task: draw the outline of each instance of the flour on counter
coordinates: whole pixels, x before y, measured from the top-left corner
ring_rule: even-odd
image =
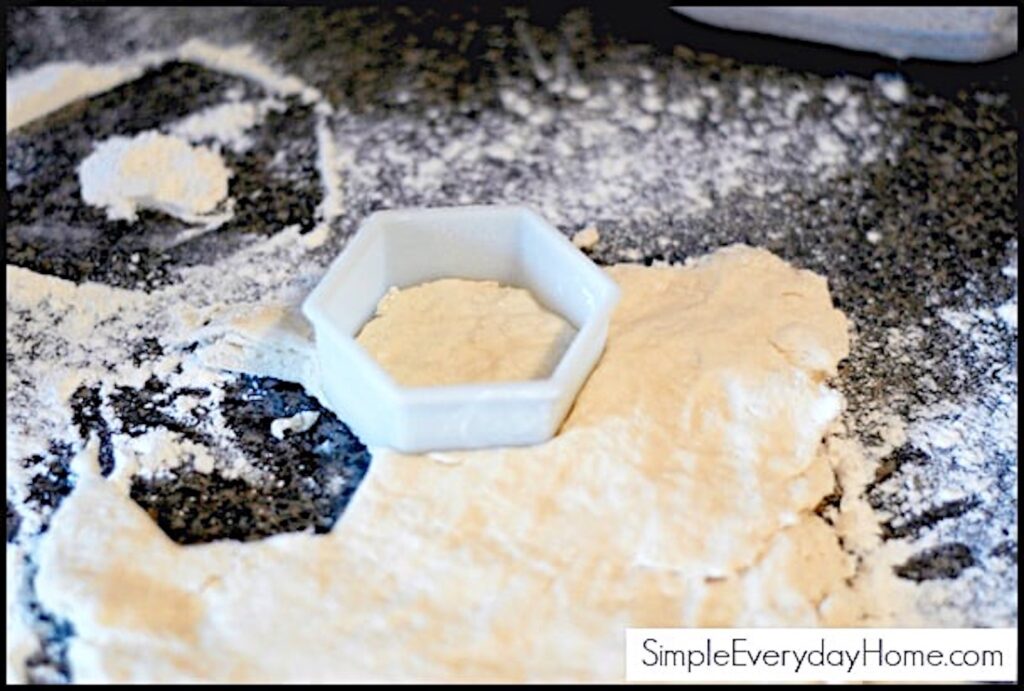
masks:
[[[171,470],[187,465],[202,473],[210,473],[214,469],[215,461],[207,448],[164,428],[158,428],[137,436],[127,435],[123,438],[113,440],[115,451],[115,462],[114,471],[107,477],[109,481],[125,488],[130,487],[131,480],[136,477],[149,478],[168,474]]]
[[[6,680],[8,684],[18,683],[24,676],[23,668],[25,659],[33,653],[38,646],[38,642],[31,628],[30,614],[26,609],[21,598],[21,591],[24,586],[25,554],[22,548],[8,544],[6,551],[6,568],[5,572],[6,598]]]
[[[153,132],[145,132],[132,138],[116,136],[99,143],[94,150],[79,166],[79,178],[83,201],[105,209],[110,220],[135,220],[139,208],[159,210],[187,221],[200,221],[216,210],[227,197],[230,172],[218,154],[204,147],[194,146],[180,138]]]
[[[206,348],[200,350],[209,360],[190,354],[192,335],[204,320],[213,323],[239,303],[262,300],[296,302],[314,285],[323,268],[309,264],[306,254],[329,236],[325,223],[303,236],[298,226],[286,227],[269,239],[251,244],[216,265],[179,268],[179,281],[148,294],[90,283],[76,283],[7,265],[7,443],[8,559],[7,680],[62,681],[69,674],[52,655],[62,646],[53,624],[41,627],[33,584],[35,568],[27,566],[62,496],[77,489],[77,477],[98,467],[109,485],[127,493],[135,479],[158,479],[184,468],[205,474],[214,472],[229,481],[256,481],[264,476],[234,438],[219,406],[233,377],[203,363],[222,363]],[[276,97],[243,103],[240,92],[227,92],[227,102],[190,115],[174,124],[175,132],[103,141],[81,180],[90,198],[116,216],[131,217],[138,209],[156,207],[212,227],[232,210],[226,195],[227,170],[217,153],[188,143],[208,143],[237,151],[246,149],[248,130],[268,113],[286,105]],[[137,77],[147,69],[179,57],[254,80],[274,94],[315,100],[320,94],[296,78],[277,73],[247,47],[225,49],[194,40],[180,49],[105,65],[51,64],[8,78],[8,131],[68,104]],[[120,390],[141,391],[154,382],[162,388],[170,426],[195,431],[202,445],[159,426],[140,435],[112,411],[110,401]],[[104,442],[91,430],[82,440],[72,404],[83,394],[97,396],[98,414],[111,425]],[[148,339],[165,353],[156,359],[137,359],[136,348]],[[327,194],[341,181],[335,161],[332,178],[322,180]],[[228,363],[253,368],[252,360],[235,358]],[[331,109],[320,103],[315,110],[322,119]],[[331,144],[329,131],[318,136],[318,144]]]
[[[269,64],[249,45],[219,46],[204,40],[196,38],[188,41],[178,48],[176,54],[179,59],[190,61],[224,73],[238,75],[257,82],[273,92],[283,95],[297,95],[304,103],[311,104],[323,102],[323,95],[316,88],[311,86],[295,75],[284,74]]]
[[[220,104],[192,114],[169,126],[168,133],[193,143],[200,143],[210,139],[227,146],[236,153],[241,153],[249,149],[252,143],[246,132],[261,123],[270,110],[281,112],[285,111],[285,103],[275,98],[259,101],[237,101]]]
[[[1015,288],[1014,295],[1011,299],[996,308],[995,313],[1011,330],[1017,330],[1018,304],[1017,263],[1015,262],[1003,268],[1001,272],[1003,276],[1012,280]]]
[[[1018,308],[1016,300],[1004,304],[995,309],[996,313],[1006,324],[1010,329],[1017,329]]]
[[[1016,256],[1000,273],[1014,284],[1013,296],[999,307],[955,305],[938,307],[936,313],[956,344],[942,365],[950,375],[972,379],[971,391],[959,397],[916,408],[903,424],[903,436],[898,445],[899,472],[886,476],[870,491],[876,501],[884,499],[885,508],[876,513],[888,541],[880,546],[873,561],[889,564],[907,582],[915,582],[912,588],[903,587],[903,597],[914,611],[927,612],[925,625],[949,627],[1014,626],[1017,618],[1017,597],[993,597],[989,594],[1013,592],[1017,541],[1018,378],[1014,339],[1007,339],[1007,330],[1015,332],[1017,303]],[[887,355],[895,360],[905,357],[916,340],[927,337],[919,327],[909,326],[893,330],[886,345]],[[922,563],[920,554],[931,555],[935,558]],[[968,285],[967,302],[974,297]],[[934,384],[922,380],[922,388]]]
[[[66,453],[97,453],[86,442],[75,442],[79,435],[70,405],[73,394],[94,386],[104,401],[123,387],[142,390],[150,380],[161,382],[169,394],[178,391],[196,392],[176,396],[170,413],[174,425],[199,431],[208,439],[201,447],[178,435],[155,430],[138,437],[117,425],[118,416],[104,406],[102,416],[111,422],[112,467],[104,481],[126,493],[134,477],[160,477],[184,464],[202,473],[217,471],[223,478],[259,479],[262,473],[237,443],[218,406],[232,375],[208,368],[201,356],[187,353],[198,325],[227,313],[245,299],[298,302],[320,277],[320,268],[308,266],[307,249],[295,227],[243,251],[214,267],[200,266],[183,269],[181,282],[147,294],[87,283],[81,285],[7,265],[7,345],[9,356],[7,387],[7,500],[20,517],[17,544],[8,544],[8,559],[22,560],[32,553],[51,517],[53,509],[37,503],[32,487],[78,488],[74,472],[65,482],[62,470],[51,463],[52,439],[70,440]],[[39,649],[25,638],[14,637],[8,629],[8,666],[18,680],[25,680],[24,660]],[[133,361],[134,347],[145,338],[157,338],[166,354],[155,361]],[[61,679],[60,673],[34,668],[33,678]],[[252,368],[251,358],[235,358],[229,363]],[[24,577],[25,570],[8,570],[9,578]],[[267,273],[266,266],[280,266],[280,272]]]
[[[50,63],[33,70],[6,78],[6,129],[8,133],[31,121],[50,113],[77,99],[101,93],[141,75],[149,64],[156,62],[159,58],[155,55],[132,61],[94,65],[75,62]]]
[[[317,112],[316,134],[318,147],[317,166],[323,184],[324,194],[323,199],[317,212],[324,226],[340,216],[343,210],[342,182],[341,167],[343,156],[337,149],[328,119],[331,113],[329,109],[319,108]]]
[[[670,207],[675,219],[695,223],[725,204],[751,198],[769,200],[795,176],[822,186],[846,169],[895,155],[902,145],[898,138],[887,136],[881,124],[892,109],[873,113],[862,91],[854,93],[847,82],[833,79],[822,86],[837,85],[828,99],[805,86],[794,86],[791,92],[763,91],[742,83],[738,87],[758,96],[742,109],[731,106],[734,96],[710,84],[684,91],[668,88],[657,80],[632,83],[615,75],[590,82],[587,99],[565,101],[553,69],[549,81],[503,77],[495,95],[503,108],[482,110],[470,124],[454,126],[440,117],[426,129],[417,117],[400,112],[386,119],[356,116],[338,131],[337,146],[359,162],[348,169],[347,188],[353,197],[380,194],[381,180],[395,180],[395,195],[406,206],[428,206],[439,202],[480,203],[492,200],[473,195],[475,189],[502,200],[515,199],[533,205],[560,227],[577,228],[600,222],[611,208],[617,216],[642,220],[651,216],[652,189],[672,188]],[[498,191],[487,186],[495,169],[522,171]],[[447,189],[466,190],[453,200]],[[619,243],[606,242],[608,251]]]
[[[222,47],[197,38],[187,41],[176,50],[147,52],[127,60],[97,64],[73,62],[54,62],[8,77],[6,84],[6,126],[8,132],[58,109],[77,99],[101,93],[140,76],[147,70],[175,59],[193,62],[218,71],[243,77],[258,83],[270,91],[283,96],[296,95],[306,104],[325,103],[320,92],[293,75],[282,74],[263,60],[250,45]]]

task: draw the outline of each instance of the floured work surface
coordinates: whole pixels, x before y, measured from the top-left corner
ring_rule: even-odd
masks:
[[[115,10],[78,41],[71,22],[37,22],[12,14],[13,65],[20,71],[57,57],[98,61],[170,45],[177,61],[94,69],[72,104],[38,89],[17,113],[52,111],[9,133],[7,245],[8,679],[445,677],[619,678],[607,631],[626,622],[677,615],[679,621],[838,622],[870,603],[867,620],[908,625],[1016,625],[1016,289],[1015,142],[1003,95],[978,91],[956,102],[853,78],[827,80],[632,44],[597,49],[585,12],[544,23],[460,23],[456,40],[502,69],[470,75],[448,49],[430,53],[415,68],[387,63],[370,85],[359,80],[360,54],[383,50],[376,13],[340,12],[327,24],[310,15],[272,10]],[[685,377],[689,338],[653,313],[637,320],[659,337],[625,347],[654,349],[634,388],[603,408],[629,358],[602,376],[609,389],[586,392],[548,461],[563,473],[534,477],[521,457],[482,465],[469,455],[416,459],[369,452],[318,401],[307,326],[294,310],[361,219],[378,207],[513,201],[530,203],[568,234],[596,226],[598,239],[586,249],[601,263],[681,261],[742,240],[828,277],[833,298],[852,323],[851,353],[834,381],[847,404],[818,454],[737,444],[729,463],[702,464],[677,436],[643,433],[649,423],[673,431],[700,422],[666,412],[692,395],[729,394],[734,402],[779,385],[713,388]],[[231,172],[227,203],[212,224],[142,207],[135,221],[118,220],[81,200],[76,168],[101,141],[155,130],[213,150]],[[323,615],[357,593],[388,602],[358,635],[380,641],[389,627],[403,636],[376,656],[361,655],[346,638],[333,669],[335,633],[358,620]],[[280,40],[259,32],[285,23],[293,36],[324,36],[285,68],[269,66],[246,48],[184,42],[193,32],[255,43],[271,57]],[[803,349],[824,322],[814,321],[760,352],[795,374],[826,366],[842,348]],[[696,476],[709,488],[732,483],[762,504],[696,498],[707,519],[670,525],[661,516]],[[611,272],[639,296],[666,271],[618,267]],[[602,555],[577,539],[598,529],[579,518],[601,514]],[[725,404],[707,408],[702,436],[729,421]],[[551,637],[564,631],[567,647],[536,652],[527,636]],[[503,487],[501,493],[460,489],[459,477]],[[66,85],[78,78],[52,74],[34,85]],[[437,609],[449,597],[477,613]],[[608,518],[647,496],[630,519]],[[566,606],[583,601],[603,625]],[[429,482],[452,500],[437,510]],[[765,400],[748,414],[779,412]],[[579,445],[595,452],[562,462]],[[835,584],[852,569],[852,591]],[[434,562],[428,544],[453,557]],[[799,437],[817,442],[815,421]],[[324,95],[286,72],[308,76]],[[381,538],[389,524],[409,531]],[[525,648],[530,668],[514,667]],[[428,638],[429,621],[446,637]]]

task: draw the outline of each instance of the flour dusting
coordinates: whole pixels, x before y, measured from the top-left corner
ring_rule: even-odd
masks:
[[[589,79],[585,98],[564,98],[568,75],[560,78],[539,52],[531,51],[530,62],[538,67],[530,78],[503,77],[496,96],[502,108],[480,111],[471,123],[431,105],[423,115],[399,111],[388,118],[350,116],[336,125],[338,148],[353,154],[360,164],[350,169],[346,195],[357,197],[381,195],[381,180],[394,181],[393,200],[403,206],[521,200],[541,210],[556,224],[574,230],[597,224],[610,214],[642,221],[670,211],[674,218],[697,221],[728,200],[758,199],[767,203],[793,179],[821,187],[823,194],[829,181],[849,168],[895,157],[903,142],[884,127],[893,113],[868,105],[862,84],[856,93],[840,79],[825,82],[828,98],[797,85],[783,89],[775,84],[714,84],[658,77],[629,79],[619,74]],[[505,187],[494,189],[492,171],[500,171]],[[747,107],[736,108],[736,91],[746,98]],[[400,103],[410,98],[403,90],[393,96]],[[673,189],[670,199],[652,191]]]
[[[258,101],[233,101],[214,106],[192,114],[169,126],[169,134],[185,139],[193,143],[204,143],[211,141],[215,146],[224,145],[237,153],[242,153],[248,150],[252,144],[248,131],[262,122],[269,111],[283,112],[286,108],[283,102],[275,98]]]
[[[156,55],[128,62],[93,65],[75,62],[50,63],[33,70],[9,77],[6,83],[6,129],[8,133],[77,99],[98,94],[141,75],[149,63],[156,61]]]

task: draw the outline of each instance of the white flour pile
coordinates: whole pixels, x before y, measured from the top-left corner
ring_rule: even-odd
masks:
[[[181,138],[153,132],[145,132],[132,138],[117,136],[98,143],[94,151],[80,164],[79,177],[83,201],[105,209],[109,219],[134,221],[140,208],[155,209],[186,220],[195,221],[213,212],[227,198],[230,173],[219,154],[204,147],[193,146]]]
[[[842,399],[825,381],[847,350],[846,320],[832,307],[824,280],[760,251],[735,246],[681,268],[616,266],[608,271],[625,289],[606,355],[581,394],[562,435],[538,448],[405,457],[377,449],[370,470],[342,518],[326,536],[292,532],[248,543],[174,544],[127,494],[134,474],[151,477],[181,465],[242,480],[260,474],[220,415],[221,388],[233,369],[302,382],[316,395],[308,329],[294,309],[317,281],[330,258],[314,251],[329,231],[326,223],[309,236],[289,227],[215,264],[177,270],[177,283],[148,294],[68,281],[7,266],[7,497],[22,519],[16,543],[8,543],[8,679],[22,679],[42,629],[28,596],[74,627],[67,651],[74,680],[150,680],[527,679],[621,679],[621,629],[627,625],[770,625],[927,624],[947,586],[897,580],[891,569],[910,547],[896,540],[881,544],[877,516],[862,496],[876,461],[918,431],[893,422],[881,441],[865,447],[842,433]],[[634,79],[582,79],[567,59],[547,64],[523,35],[541,84],[509,76],[500,96],[505,110],[483,112],[471,128],[441,117],[425,129],[421,116],[335,113],[315,89],[260,62],[250,50],[190,42],[173,54],[257,81],[277,96],[296,95],[317,107],[318,168],[326,193],[317,217],[326,222],[342,214],[342,200],[374,200],[385,205],[525,201],[568,230],[599,222],[603,215],[649,217],[652,187],[677,189],[675,214],[694,222],[727,199],[771,196],[792,177],[821,183],[871,161],[894,156],[900,144],[845,81],[831,82],[822,94],[770,84],[700,85],[676,93],[644,69]],[[121,386],[140,387],[153,375],[173,387],[210,387],[210,394],[177,398],[173,418],[209,434],[208,448],[161,427],[133,437],[108,408],[114,467],[107,478],[99,476],[99,439],[80,440],[68,399],[81,384],[98,384],[104,398]],[[163,133],[196,152],[196,145],[242,147],[256,112],[231,102]],[[53,515],[26,501],[33,483],[53,480],[51,439],[68,439],[74,488]],[[145,207],[150,199],[119,183],[105,188],[106,207]],[[206,208],[220,188],[164,195],[178,211]],[[267,434],[282,439],[315,423],[311,410],[273,423]],[[56,88],[19,112],[41,114],[73,99],[74,90]],[[513,166],[524,173],[498,191],[486,185],[491,168]],[[137,363],[132,350],[143,337],[157,338],[165,355]],[[819,518],[813,509],[837,485],[843,501]],[[597,230],[578,239],[585,247],[620,242]],[[550,100],[563,92],[575,103],[556,114]],[[640,257],[636,247],[620,246],[621,257]]]

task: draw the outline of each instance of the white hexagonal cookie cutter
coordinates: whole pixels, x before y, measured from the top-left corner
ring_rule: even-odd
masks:
[[[411,452],[536,444],[554,436],[582,385],[604,350],[611,313],[620,296],[618,286],[557,230],[532,210],[518,206],[468,206],[381,211],[369,216],[302,305],[303,312],[314,326],[322,389],[335,413],[367,444]],[[542,305],[566,318],[578,331],[552,374],[547,379],[408,388],[399,385],[354,338],[374,314],[379,301],[392,285],[400,288],[449,277],[482,280],[527,288]]]

